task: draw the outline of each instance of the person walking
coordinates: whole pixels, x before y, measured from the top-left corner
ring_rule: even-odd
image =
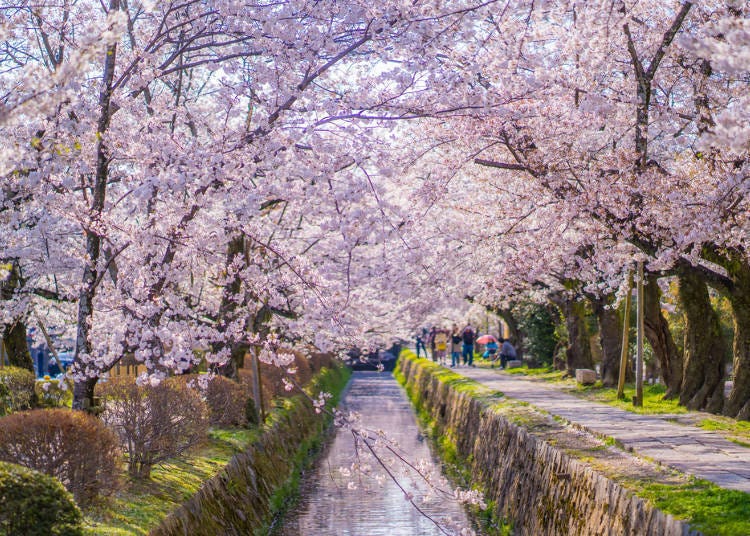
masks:
[[[430,347],[430,351],[432,362],[436,361],[436,356],[435,337],[437,333],[437,329],[436,326],[432,326],[428,336],[428,343]]]
[[[449,337],[447,331],[441,328],[437,330],[434,338],[435,340],[435,349],[437,356],[437,360],[441,366],[446,366],[446,354],[449,341]]]
[[[473,366],[473,357],[474,345],[475,331],[469,322],[461,331],[462,343],[462,358],[464,365]]]
[[[501,344],[500,352],[501,368],[505,369],[508,361],[516,359],[517,355],[516,351],[514,347],[509,340],[501,337],[500,336],[499,341]]]
[[[420,348],[424,352],[425,356],[423,357],[427,358],[427,354],[426,347],[424,342],[424,338],[425,338],[427,334],[427,328],[422,328],[421,332],[417,332],[416,337],[416,355],[418,359],[420,356]]]
[[[459,365],[460,361],[462,338],[458,328],[457,324],[453,324],[452,328],[451,339],[451,368]]]

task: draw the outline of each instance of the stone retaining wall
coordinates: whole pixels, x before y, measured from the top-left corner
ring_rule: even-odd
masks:
[[[415,360],[401,356],[398,367],[405,378],[407,389],[420,408],[430,414],[437,427],[436,433],[454,438],[458,453],[465,460],[470,460],[472,479],[484,488],[486,499],[496,502],[496,516],[511,521],[516,535],[655,535],[674,536],[695,535],[688,525],[654,508],[622,487],[559,450],[540,440],[487,407],[487,403],[443,383]]]
[[[300,396],[294,398],[290,410],[281,413],[281,418],[262,437],[245,451],[234,456],[221,472],[205,482],[194,496],[164,519],[161,524],[150,532],[150,536],[199,536],[220,535],[224,536],[265,534],[275,514],[274,495],[285,486],[304,458],[311,443],[321,436],[328,421],[322,414],[316,414],[309,400]],[[346,375],[342,367],[329,372],[337,375],[342,389]]]

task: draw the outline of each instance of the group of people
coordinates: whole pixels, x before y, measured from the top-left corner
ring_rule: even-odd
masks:
[[[451,363],[449,367],[457,367],[462,362],[464,366],[469,366],[473,367],[474,349],[476,338],[476,331],[470,323],[460,330],[455,323],[450,330],[434,326],[429,331],[424,327],[416,336],[416,353],[419,358],[424,351],[424,358],[428,357],[443,366],[447,366],[447,357],[450,352]],[[492,340],[486,343],[484,357],[492,360],[496,359],[495,355],[499,348],[502,367],[505,368],[507,361],[516,357],[515,349],[507,339],[500,338],[498,341]],[[431,349],[428,356],[427,348]],[[498,347],[498,342],[503,345]]]

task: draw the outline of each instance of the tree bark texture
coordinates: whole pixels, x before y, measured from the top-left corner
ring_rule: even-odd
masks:
[[[618,384],[622,341],[622,321],[617,310],[610,307],[612,299],[604,297],[602,298],[589,298],[598,321],[599,329],[599,339],[602,350],[601,377],[603,385],[611,388]]]
[[[25,321],[25,317],[19,317],[8,323],[3,326],[2,337],[8,356],[9,365],[27,369],[33,372],[33,362],[29,350],[27,342],[27,330]],[[0,296],[4,302],[12,299],[17,289],[23,285],[18,262],[14,260],[9,262],[10,268],[9,273],[5,281],[0,284]]]
[[[672,336],[668,323],[661,310],[661,291],[657,285],[657,276],[646,274],[644,284],[644,328],[646,337],[660,366],[662,378],[667,388],[665,398],[672,398],[679,395],[681,389],[683,364],[682,358]]]
[[[707,286],[703,278],[694,272],[682,272],[679,276],[679,295],[684,312],[685,321],[684,342],[684,364],[683,377],[680,395],[680,404],[692,410],[704,410],[718,414],[722,409],[724,402],[724,368],[723,361],[726,349],[722,335],[720,321],[718,315],[711,305]]]
[[[94,298],[99,280],[98,263],[101,252],[102,238],[95,229],[85,229],[86,243],[86,258],[79,297],[75,352],[73,368],[75,385],[72,407],[80,410],[94,407],[93,395],[96,379],[94,371],[88,369],[85,362],[91,359],[92,347],[91,334],[94,312]],[[112,89],[116,59],[116,44],[107,47],[105,56],[102,83],[99,99],[99,116],[97,126],[96,171],[91,191],[90,217],[96,219],[101,215],[105,205],[107,183],[109,179],[109,168],[110,156],[106,141],[106,135],[112,115],[111,105]],[[119,9],[119,0],[110,0],[110,10],[115,11]]]
[[[729,266],[729,271],[734,282],[732,292],[728,295],[732,308],[734,327],[733,356],[733,385],[724,409],[725,415],[745,420],[750,420],[750,265],[735,258],[736,262]]]
[[[225,285],[222,295],[222,300],[219,311],[219,322],[222,327],[222,332],[226,332],[226,327],[235,320],[238,303],[244,302],[244,298],[240,295],[242,291],[242,281],[238,274],[234,274],[230,282]],[[220,345],[230,345],[230,357],[227,362],[217,367],[217,373],[234,380],[239,380],[239,369],[244,365],[244,359],[249,347],[242,341],[227,340]],[[238,265],[237,260],[241,260],[240,265],[244,266],[244,259],[246,255],[246,246],[243,234],[238,234],[230,240],[227,246],[227,255],[226,264],[227,268]]]
[[[32,372],[34,371],[32,358],[27,343],[27,331],[25,322],[20,319],[11,324],[6,324],[2,336],[8,356],[9,365],[26,369]]]
[[[565,319],[569,339],[566,351],[566,371],[568,375],[575,376],[575,370],[579,368],[589,369],[593,368],[593,360],[589,343],[588,329],[586,325],[585,310],[585,304],[583,301],[564,298],[557,302]]]

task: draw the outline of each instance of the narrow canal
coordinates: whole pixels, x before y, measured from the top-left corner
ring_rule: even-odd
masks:
[[[420,514],[405,498],[404,493],[377,463],[374,459],[358,454],[351,432],[340,428],[320,461],[302,480],[299,504],[287,516],[277,534],[292,536],[303,534],[374,536],[398,536],[460,534],[460,527],[471,527],[470,522],[462,506],[450,497],[435,494],[426,502],[421,501],[429,488],[423,480],[402,476],[402,468],[393,466],[399,482],[409,493],[413,493],[417,504],[427,516]],[[431,452],[427,440],[421,434],[410,404],[403,390],[389,372],[355,372],[348,391],[342,403],[342,410],[360,413],[363,424],[369,429],[383,431],[398,443],[401,452],[412,462],[429,459],[439,471],[439,463]],[[372,471],[365,476],[348,473],[354,463],[368,464]],[[439,528],[426,516],[442,521],[451,520],[453,528]],[[433,478],[439,479],[440,475],[432,474]]]

